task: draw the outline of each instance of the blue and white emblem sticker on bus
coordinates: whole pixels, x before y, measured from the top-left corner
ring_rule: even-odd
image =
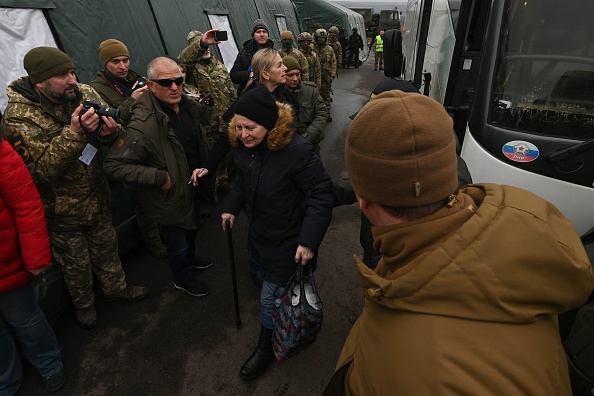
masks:
[[[534,144],[524,141],[510,141],[504,145],[502,151],[505,156],[509,159],[516,162],[523,162],[521,163],[531,162],[538,158],[539,154],[539,150]]]

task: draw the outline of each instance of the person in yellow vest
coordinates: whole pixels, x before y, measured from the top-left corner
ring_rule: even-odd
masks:
[[[383,40],[384,29],[380,29],[379,34],[375,37],[374,44],[375,61],[374,66],[374,70],[378,70],[383,70],[384,68]]]

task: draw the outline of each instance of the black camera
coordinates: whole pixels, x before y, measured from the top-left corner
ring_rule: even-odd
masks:
[[[103,107],[99,101],[93,100],[85,100],[83,103],[83,108],[80,114],[81,116],[85,113],[92,108],[94,108],[97,115],[101,116],[112,117],[116,122],[120,123],[120,110],[117,108]]]
[[[148,80],[148,78],[147,77],[143,77],[139,79],[136,85],[133,89],[133,90],[137,90],[137,89],[145,87]]]

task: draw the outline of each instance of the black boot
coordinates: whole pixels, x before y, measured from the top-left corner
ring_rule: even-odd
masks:
[[[260,376],[275,359],[272,346],[272,329],[268,329],[263,326],[261,326],[258,344],[256,349],[243,365],[240,370],[240,376],[245,379],[254,379]]]

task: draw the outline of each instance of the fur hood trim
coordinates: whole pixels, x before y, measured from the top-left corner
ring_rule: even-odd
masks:
[[[291,106],[277,101],[276,103],[279,113],[279,117],[274,128],[267,133],[267,145],[270,150],[279,150],[285,148],[291,141],[295,132],[294,123],[294,118]],[[234,115],[229,124],[228,131],[228,136],[231,147],[236,149],[241,144],[241,140],[236,136],[236,120]]]

